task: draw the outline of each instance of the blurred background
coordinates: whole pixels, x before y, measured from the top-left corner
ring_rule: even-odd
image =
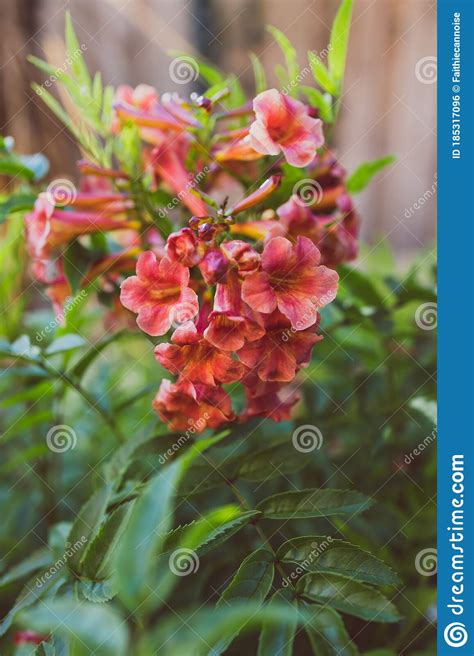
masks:
[[[30,88],[31,80],[44,81],[44,76],[27,63],[26,56],[31,53],[43,57],[58,67],[64,65],[63,35],[65,10],[71,12],[86,60],[93,71],[101,69],[106,82],[113,85],[146,83],[155,85],[160,92],[178,90],[182,95],[193,90],[174,83],[169,76],[170,50],[202,56],[227,72],[235,72],[246,90],[252,91],[253,75],[247,52],[253,51],[263,59],[270,81],[273,68],[282,56],[264,27],[271,23],[286,33],[301,54],[301,69],[306,66],[306,51],[310,49],[323,54],[328,42],[329,28],[339,0],[70,0],[1,0],[0,11],[2,26],[0,84],[0,134],[14,136],[19,153],[42,152],[51,160],[51,176],[74,175],[74,164],[79,154],[71,138]],[[350,173],[361,162],[394,153],[398,161],[379,175],[377,183],[370,186],[356,201],[363,219],[364,238],[373,245],[383,236],[390,240],[400,260],[408,260],[419,250],[432,246],[435,234],[436,152],[435,129],[436,103],[436,17],[434,0],[356,0],[352,27],[345,89],[335,145],[338,156]]]

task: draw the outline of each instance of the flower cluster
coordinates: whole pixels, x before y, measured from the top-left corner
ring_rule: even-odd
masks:
[[[53,189],[40,195],[26,221],[28,244],[36,277],[48,285],[48,294],[59,308],[72,293],[66,267],[70,269],[70,244],[77,244],[85,255],[80,273],[81,287],[98,280],[101,302],[106,296],[118,317],[129,325],[129,318],[117,309],[118,294],[122,307],[136,314],[137,327],[149,335],[161,338],[155,349],[156,360],[176,378],[162,381],[153,405],[158,414],[175,431],[186,430],[191,423],[213,428],[236,419],[230,393],[239,385],[247,401],[240,418],[260,416],[281,420],[288,417],[297,398],[293,382],[298,371],[309,364],[313,347],[322,337],[317,334],[320,309],[335,299],[338,281],[337,264],[353,259],[357,252],[358,221],[345,185],[345,173],[324,143],[323,127],[317,110],[272,88],[257,95],[253,102],[233,109],[224,107],[222,93],[208,97],[192,96],[188,102],[169,94],[160,97],[152,87],[118,88],[110,130],[112,141],[133,130],[140,144],[140,168],[135,177],[122,160],[108,168],[90,161],[79,162],[82,177],[79,189],[67,203],[60,203]]]

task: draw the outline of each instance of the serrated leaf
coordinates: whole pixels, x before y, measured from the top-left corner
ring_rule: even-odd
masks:
[[[319,85],[323,89],[333,96],[338,96],[339,92],[339,88],[335,80],[333,79],[331,74],[314,51],[309,51],[308,54],[309,63],[315,80]]]
[[[258,56],[254,53],[250,51],[249,56],[251,62],[253,70],[255,82],[255,86],[256,94],[263,92],[267,87],[265,71],[263,66]]]
[[[274,556],[270,551],[259,549],[248,556],[242,563],[231,581],[222,594],[216,606],[216,610],[223,607],[227,608],[231,605],[249,601],[263,603],[271,588],[274,576]],[[216,656],[224,652],[239,633],[240,628],[219,641],[213,651]]]
[[[283,492],[269,497],[258,504],[257,509],[261,511],[266,519],[291,519],[315,517],[325,517],[339,515],[353,515],[364,511],[370,507],[373,503],[372,499],[359,492],[348,490],[320,489],[309,489],[300,491]]]
[[[80,595],[81,595],[88,601],[95,603],[104,603],[110,600],[117,595],[117,590],[112,579],[108,579],[103,581],[94,581],[81,578],[77,583],[77,589]]]
[[[400,616],[396,608],[389,599],[378,590],[370,587],[365,584],[351,580],[332,574],[306,574],[298,581],[296,589],[299,594],[312,601],[332,607],[339,611],[368,621],[385,622],[389,623],[400,621]]]
[[[74,554],[68,558],[68,564],[74,572],[80,571],[81,561],[84,555],[87,545],[94,539],[105,516],[106,509],[112,492],[112,485],[106,484],[94,493],[79,511],[72,525],[68,538],[68,542],[74,547]],[[76,549],[77,544],[82,544],[82,547]]]
[[[93,653],[97,656],[128,656],[128,634],[126,622],[117,610],[108,605],[97,605],[86,602],[79,602],[69,597],[65,597],[46,601],[34,608],[22,612],[19,617],[20,624],[26,628],[45,634],[53,633],[65,638],[73,645],[73,652],[75,656],[88,656]]]
[[[347,189],[349,193],[354,194],[359,193],[368,186],[374,176],[389,165],[396,161],[396,157],[392,155],[389,155],[382,158],[361,164],[349,177],[347,181]]]
[[[395,585],[400,583],[399,578],[391,568],[371,554],[364,551],[358,547],[347,542],[326,536],[307,536],[294,538],[287,541],[278,549],[277,558],[284,562],[296,563],[309,572],[332,573],[359,581],[377,585]]]
[[[131,501],[120,506],[105,520],[96,536],[87,548],[81,569],[84,575],[96,581],[111,575],[110,567],[112,555],[116,548],[125,529],[135,502]]]
[[[309,621],[304,625],[307,633],[315,656],[358,656],[359,652],[356,646],[352,641],[339,614],[334,610],[327,606],[306,605],[307,612],[311,613]]]
[[[220,507],[210,523],[210,521],[207,514],[203,517],[193,523],[182,526],[170,531],[163,546],[164,551],[169,551],[182,543],[186,539],[186,534],[190,535],[191,528],[199,530],[197,527],[202,528],[202,536],[194,540],[195,545],[193,548],[197,550],[201,553],[206,553],[211,549],[221,544],[228,539],[239,530],[252,518],[260,514],[256,511],[240,511],[239,507],[234,505],[230,505]]]
[[[259,640],[258,649],[258,656],[292,656],[293,652],[293,644],[298,621],[297,614],[290,612],[296,608],[296,603],[291,592],[285,590],[278,590],[271,598],[267,606],[270,609],[275,605],[284,607],[286,603],[290,610],[288,623],[275,628],[274,623],[264,620]]]
[[[329,69],[334,79],[340,81],[344,77],[347,49],[351,22],[352,12],[353,0],[343,0],[340,6],[333,22],[328,49],[328,59]]]
[[[264,481],[276,476],[293,473],[298,471],[308,464],[309,459],[296,450],[291,443],[286,442],[273,445],[256,453],[251,454],[242,458],[241,463],[236,473],[236,477],[244,480],[253,481]]]
[[[54,340],[47,348],[44,353],[47,355],[51,355],[68,351],[78,348],[86,344],[86,340],[84,338],[77,334],[70,333],[70,334],[63,335]]]

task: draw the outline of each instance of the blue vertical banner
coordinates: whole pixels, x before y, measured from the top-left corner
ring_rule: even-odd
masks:
[[[439,292],[438,317],[439,353],[438,500],[438,656],[474,656],[474,259],[474,216],[472,198],[474,190],[474,0],[438,0],[438,160]]]

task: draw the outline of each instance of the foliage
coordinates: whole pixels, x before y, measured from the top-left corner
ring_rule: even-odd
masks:
[[[387,653],[432,654],[434,639],[430,621],[436,594],[430,578],[421,577],[414,564],[419,551],[435,542],[434,505],[423,490],[434,490],[434,449],[428,438],[435,431],[434,338],[417,320],[419,307],[435,303],[433,263],[426,253],[407,271],[398,273],[386,243],[362,253],[358,268],[338,263],[340,283],[337,299],[322,311],[320,331],[324,338],[294,384],[303,393],[290,418],[282,422],[254,417],[243,423],[231,422],[221,432],[171,431],[150,410],[152,394],[165,372],[150,358],[150,340],[144,333],[125,328],[104,334],[103,313],[110,300],[95,278],[74,278],[74,271],[84,272],[97,255],[114,255],[103,232],[90,241],[69,242],[67,279],[77,299],[60,318],[35,300],[39,287],[23,285],[27,259],[15,256],[22,242],[19,214],[9,214],[3,247],[9,264],[2,292],[7,318],[0,345],[2,406],[2,545],[0,649],[1,654],[55,656],[70,654],[187,656],[194,654],[320,655]],[[119,164],[129,178],[118,183],[132,195],[136,212],[166,233],[169,228],[158,210],[170,200],[165,190],[148,191],[149,173],[139,166],[140,133],[132,123],[118,135],[112,124],[112,91],[88,73],[81,55],[60,79],[81,111],[79,119],[69,117],[50,93],[42,97],[67,125],[92,163],[103,168]],[[309,57],[317,88],[291,84],[300,71],[294,49],[281,32],[271,29],[284,55],[286,69],[279,70],[282,85],[289,85],[292,96],[305,96],[327,122],[333,122],[339,110],[352,4],[344,0],[334,22],[327,66],[312,52]],[[201,62],[198,70],[211,86],[203,97],[218,99],[225,111],[240,106],[243,92],[235,80]],[[352,192],[360,191],[389,159],[363,164],[349,180]],[[29,185],[35,183],[29,164],[5,154],[5,173],[24,176]],[[276,207],[299,178],[283,163],[286,179],[272,200]],[[28,186],[6,200],[5,214],[24,209],[18,197],[34,190]],[[265,74],[256,55],[252,56],[258,91],[265,88]],[[71,56],[79,47],[68,17],[65,39]],[[242,394],[237,387],[232,400],[238,408]],[[421,443],[425,445],[422,455],[413,455]],[[35,61],[49,75],[50,66]],[[204,188],[196,194],[206,200]]]

